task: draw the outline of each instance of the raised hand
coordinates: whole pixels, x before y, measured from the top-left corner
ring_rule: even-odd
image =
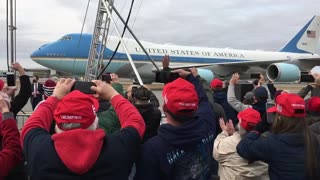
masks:
[[[64,79],[66,78],[61,78],[57,83],[53,92],[53,97],[54,95],[57,99],[61,99],[70,92],[71,89],[75,82],[75,79],[69,79],[71,78]]]
[[[17,62],[15,63],[13,63],[11,67],[13,70],[18,71],[20,75],[25,75],[25,71],[23,67]]]
[[[185,78],[190,74],[192,73],[183,69],[177,69],[175,70],[174,70],[171,72],[178,73],[180,77]]]
[[[169,68],[169,66],[170,60],[169,55],[165,55],[162,60],[162,62],[163,70],[165,68]]]
[[[238,73],[234,73],[232,76],[232,78],[230,80],[230,84],[237,84],[238,83],[240,79],[240,75]]]
[[[91,90],[95,91],[96,92],[95,97],[100,99],[103,100],[110,100],[115,96],[119,94],[110,84],[107,84],[107,83],[100,80],[95,80],[91,81],[95,84],[97,85],[95,86],[91,86]]]

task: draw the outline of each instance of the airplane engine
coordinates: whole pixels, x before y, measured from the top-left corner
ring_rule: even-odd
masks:
[[[198,68],[198,74],[207,81],[208,84],[212,83],[211,82],[214,78],[215,77],[212,71],[211,70]]]
[[[300,78],[301,71],[300,71],[299,67],[293,64],[283,63],[273,63],[267,67],[266,73],[269,80],[270,79],[271,81],[282,82],[291,82],[299,80]]]

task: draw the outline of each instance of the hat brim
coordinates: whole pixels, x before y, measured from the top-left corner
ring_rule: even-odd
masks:
[[[274,107],[270,107],[267,111],[267,112],[272,113],[276,112],[276,106],[272,106]]]

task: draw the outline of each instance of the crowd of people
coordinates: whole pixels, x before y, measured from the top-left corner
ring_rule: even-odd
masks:
[[[71,90],[76,80],[70,78],[50,79],[41,84],[37,76],[32,77],[33,84],[19,63],[12,64],[12,69],[19,73],[20,83],[19,93],[15,94],[16,88],[8,86],[4,81],[0,80],[0,165],[0,179],[71,179],[162,180],[178,179],[185,180],[208,180],[212,179],[231,180],[249,179],[254,180],[287,180],[320,179],[320,148],[319,144],[320,126],[320,74],[313,74],[315,82],[308,85],[295,94],[285,90],[277,90],[272,83],[266,81],[262,74],[252,84],[252,90],[245,93],[244,97],[236,97],[235,88],[240,83],[240,75],[235,72],[227,83],[217,78],[213,79],[209,85],[200,77],[196,68],[172,70],[169,66],[169,56],[164,56],[163,61],[163,70],[177,73],[180,77],[165,84],[162,91],[163,104],[161,107],[158,99],[148,86],[131,84],[125,91],[117,75],[112,73],[110,83],[99,80],[93,80],[94,86],[90,87],[94,94],[86,94],[78,90]],[[30,100],[34,111],[24,125],[20,133],[17,127],[16,115]],[[160,108],[165,115],[163,119]],[[267,105],[273,103],[272,108]]]

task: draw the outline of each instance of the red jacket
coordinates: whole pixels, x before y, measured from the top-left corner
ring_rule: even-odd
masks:
[[[0,152],[0,180],[2,179],[9,174],[9,173],[17,164],[21,162],[22,158],[22,150],[20,144],[20,137],[19,132],[17,128],[16,121],[13,116],[13,113],[9,112],[3,114],[3,121],[1,116],[0,121],[0,134],[2,134],[2,148]]]

